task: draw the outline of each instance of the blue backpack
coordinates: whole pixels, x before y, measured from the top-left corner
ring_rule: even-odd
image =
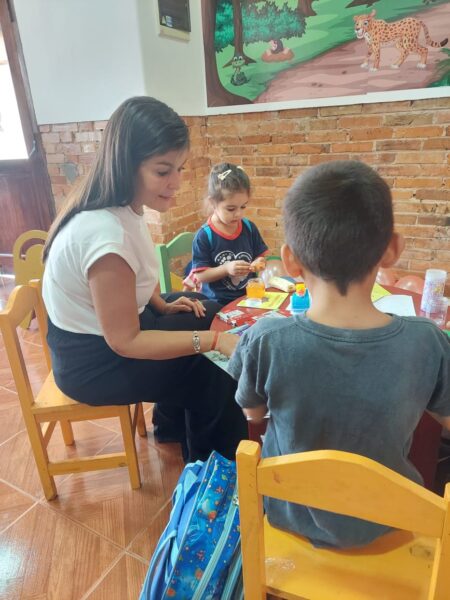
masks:
[[[174,491],[172,499],[173,505],[168,524],[162,534],[151,561],[139,600],[160,600],[172,598],[179,600],[237,600],[242,598],[239,516],[236,492],[236,464],[214,451],[206,462],[199,461],[186,465]]]

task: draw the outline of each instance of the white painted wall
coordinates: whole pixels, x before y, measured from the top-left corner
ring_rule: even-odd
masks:
[[[204,114],[206,100],[200,6],[200,0],[191,0],[192,33],[189,42],[158,36],[157,0],[15,0],[16,15],[38,124],[61,123],[107,119],[120,102],[133,95],[146,94],[155,96],[165,101],[183,115]]]
[[[138,14],[143,57],[146,88],[148,94],[157,97],[171,106],[182,115],[204,115],[206,107],[206,89],[200,0],[190,0],[191,30],[189,41],[180,40],[159,35],[159,28],[157,8],[158,0],[137,0]]]

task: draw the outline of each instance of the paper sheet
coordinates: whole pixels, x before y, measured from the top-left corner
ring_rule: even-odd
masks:
[[[395,314],[401,316],[416,316],[416,313],[412,297],[407,295],[395,295],[391,294],[379,298],[374,304],[378,310],[386,313]]]
[[[377,301],[379,299],[383,297],[391,294],[391,292],[390,292],[377,283],[374,283],[374,285],[371,294],[371,298],[373,303]]]
[[[245,298],[236,305],[239,307],[245,307],[258,308],[268,310],[272,310],[277,309],[281,306],[288,296],[288,293],[280,292],[266,292],[262,300]]]

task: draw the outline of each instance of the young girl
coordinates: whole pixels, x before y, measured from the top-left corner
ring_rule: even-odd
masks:
[[[265,268],[264,256],[268,249],[255,225],[243,216],[250,197],[250,182],[248,176],[241,167],[228,163],[222,163],[213,167],[209,176],[207,201],[210,214],[208,221],[198,231],[193,242],[192,270],[184,285],[202,289],[202,293],[223,305],[245,294],[245,288],[248,281],[255,273]]]

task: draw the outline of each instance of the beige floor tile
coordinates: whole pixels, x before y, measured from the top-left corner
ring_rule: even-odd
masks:
[[[27,432],[23,431],[0,446],[0,450],[2,457],[0,461],[0,478],[9,482],[38,498],[42,497],[43,494]],[[76,456],[89,456],[97,453],[117,435],[90,422],[73,423],[74,434],[76,442],[74,446],[65,446],[58,425],[56,428],[48,448],[50,458],[56,460]],[[69,475],[55,477],[58,493],[62,493],[59,488],[61,482],[67,479]]]
[[[83,524],[125,548],[148,524],[170,497],[182,467],[181,455],[174,447],[170,453],[168,449],[163,453],[159,453],[146,439],[137,439],[137,446],[139,450],[139,462],[142,481],[142,487],[138,490],[131,490],[127,469],[117,469],[73,475],[60,486],[58,498],[51,502],[52,508]],[[104,451],[115,452],[122,448],[116,439]]]
[[[22,414],[17,394],[13,391],[6,388],[0,387],[0,445],[7,440],[19,432],[25,430],[25,425],[22,418]]]
[[[172,504],[169,500],[154,517],[146,528],[140,533],[136,537],[129,548],[129,552],[137,555],[149,562],[152,556],[158,541],[162,533],[168,522],[172,505]]]
[[[86,596],[86,600],[136,600],[139,596],[147,570],[147,566],[139,560],[129,555],[124,555],[120,560],[111,570],[98,586],[94,590],[92,593]]]
[[[4,482],[0,481],[0,531],[4,530],[34,504],[35,504],[35,500],[17,490]],[[2,562],[0,549],[0,564]]]
[[[0,535],[0,542],[2,550],[2,559],[0,567],[0,597],[4,600],[33,600],[40,598],[59,600],[78,600],[90,589],[114,561],[121,550],[109,542],[42,505],[37,505]]]

